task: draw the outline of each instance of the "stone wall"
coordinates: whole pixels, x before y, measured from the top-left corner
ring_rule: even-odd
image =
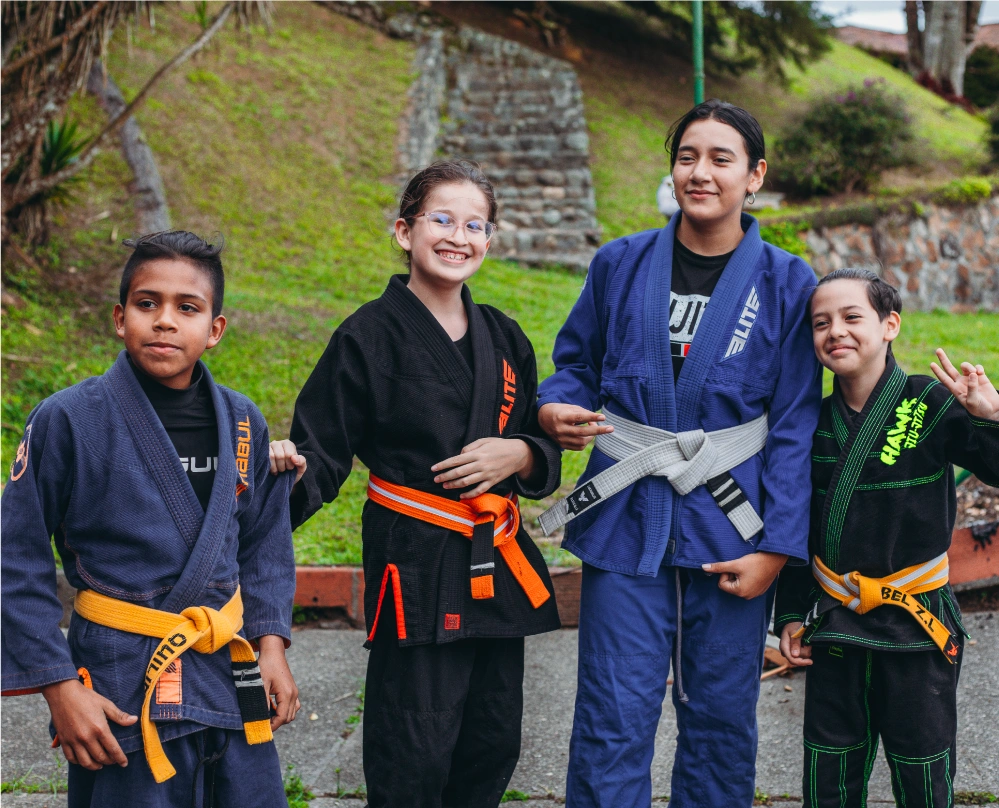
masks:
[[[976,205],[962,208],[925,204],[920,215],[893,213],[877,218],[873,225],[845,224],[806,231],[805,240],[811,253],[811,265],[822,276],[840,267],[851,266],[872,269],[900,289],[905,309],[926,311],[938,308],[960,311],[978,309],[999,310],[999,196]]]
[[[559,264],[585,271],[600,241],[589,161],[589,144],[579,82],[570,64],[504,39],[466,28],[448,33],[438,30],[420,31],[413,71],[419,75],[409,92],[409,105],[400,134],[399,163],[407,177],[439,156],[460,157],[477,161],[495,185],[499,206],[499,227],[491,250],[494,255],[534,265]]]

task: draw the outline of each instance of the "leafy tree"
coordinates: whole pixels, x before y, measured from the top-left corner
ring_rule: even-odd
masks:
[[[968,58],[965,75],[964,93],[966,98],[978,107],[990,107],[999,99],[999,51],[989,46],[979,46],[973,50]]]
[[[910,72],[928,86],[946,97],[962,98],[965,94],[965,77],[966,65],[978,28],[978,20],[982,4],[980,0],[906,0],[905,5]],[[923,29],[919,28],[920,15],[923,19]]]

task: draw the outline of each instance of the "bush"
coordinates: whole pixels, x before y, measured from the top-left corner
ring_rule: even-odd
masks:
[[[988,107],[996,103],[999,98],[999,52],[990,46],[977,46],[967,59],[964,83],[964,96],[978,107]]]
[[[992,185],[988,179],[977,177],[970,177],[952,181],[938,190],[934,194],[934,200],[942,204],[961,205],[971,205],[989,198],[992,192]]]
[[[867,79],[861,87],[815,101],[801,120],[778,142],[776,171],[779,182],[791,192],[803,195],[830,194],[844,191],[865,190],[878,180],[884,170],[912,163],[910,145],[913,140],[913,129],[902,98],[887,92],[885,79]]]
[[[809,251],[807,245],[800,236],[801,232],[808,229],[808,222],[801,222],[790,221],[788,222],[760,223],[760,235],[763,240],[777,247],[807,260],[809,259]]]
[[[992,164],[999,164],[999,104],[990,110],[988,114],[988,128],[986,131],[986,141]]]

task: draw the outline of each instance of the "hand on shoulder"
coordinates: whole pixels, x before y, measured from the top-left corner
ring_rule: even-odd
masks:
[[[999,393],[994,385],[988,378],[982,365],[973,365],[968,362],[961,363],[960,371],[952,364],[943,349],[937,349],[936,354],[941,364],[931,363],[931,368],[939,380],[954,396],[963,407],[973,416],[988,420],[999,420]]]

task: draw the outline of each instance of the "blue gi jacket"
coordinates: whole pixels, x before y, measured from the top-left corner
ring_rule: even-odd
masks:
[[[814,354],[805,303],[817,279],[805,261],[762,241],[756,219],[743,215],[744,236],[717,283],[675,386],[670,353],[669,311],[673,245],[681,214],[676,214],[667,227],[620,238],[602,247],[593,259],[584,288],[556,340],[553,356],[556,372],[539,386],[539,404],[572,403],[595,411],[602,408],[635,421],[674,432],[696,429],[711,431],[742,424],[768,412],[770,433],[764,450],[731,471],[735,480],[764,521],[764,530],[748,543],[742,539],[703,485],[685,496],[678,496],[664,477],[646,477],[568,523],[563,546],[587,563],[609,571],[654,576],[662,564],[697,568],[703,563],[730,560],[758,550],[787,554],[799,563],[807,562],[810,485],[810,450],[821,401],[821,368]],[[581,482],[608,468],[614,461],[595,448]]]
[[[252,640],[269,633],[289,639],[295,576],[288,503],[293,473],[276,477],[269,474],[268,433],[264,418],[249,398],[214,383],[206,367],[220,432],[218,466],[207,514],[203,510],[167,434],[122,352],[104,376],[90,378],[43,401],[29,416],[23,440],[2,497],[3,549],[0,559],[2,594],[2,691],[28,690],[75,677],[78,665],[89,669],[95,689],[130,714],[141,714],[144,672],[158,640],[101,626],[74,614],[67,642],[58,625],[63,611],[56,594],[55,566],[49,537],[53,536],[69,582],[78,589],[92,589],[118,599],[177,613],[192,605],[221,608],[240,585],[244,609],[244,635]],[[228,649],[213,654],[185,653],[181,658],[180,697],[152,698],[151,718],[164,722],[159,733],[164,741],[206,726],[242,729]],[[125,753],[142,748],[139,723],[127,728],[111,722],[111,727]]]

